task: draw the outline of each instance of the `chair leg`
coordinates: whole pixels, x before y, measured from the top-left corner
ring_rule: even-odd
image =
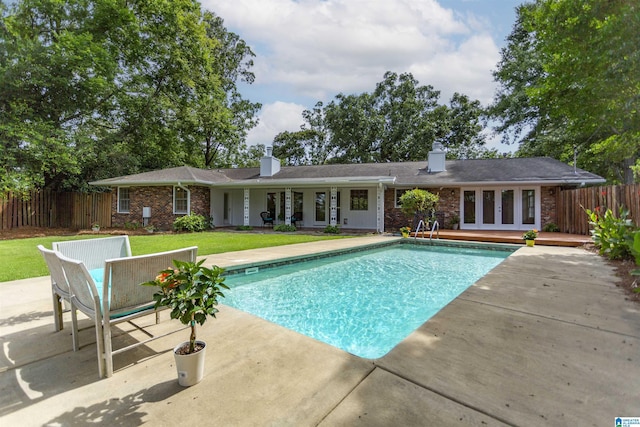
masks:
[[[104,333],[103,328],[99,319],[96,319],[96,325],[95,323],[96,333],[96,345],[97,349],[98,363],[99,377],[103,378],[111,375],[107,375],[105,364],[104,338]]]
[[[55,331],[57,332],[63,329],[64,325],[63,326],[62,311],[62,305],[60,296],[54,292],[52,293],[53,300],[54,322]]]
[[[104,324],[103,331],[103,336],[104,342],[103,349],[105,365],[105,377],[111,377],[113,374],[112,344],[111,339],[111,335],[110,324],[109,319],[105,319],[103,323]]]
[[[77,311],[73,303],[70,302],[70,307],[72,323],[72,341],[73,351],[79,351],[79,331],[77,317]]]

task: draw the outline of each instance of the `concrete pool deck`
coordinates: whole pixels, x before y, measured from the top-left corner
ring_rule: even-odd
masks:
[[[374,360],[363,359],[224,305],[218,317],[200,327],[198,337],[208,342],[205,379],[191,388],[178,387],[171,348],[188,337],[186,330],[114,357],[115,372],[112,378],[98,380],[94,332],[88,319],[81,317],[80,352],[71,352],[70,315],[65,312],[65,330],[54,333],[49,277],[0,283],[0,425],[158,425],[305,426],[555,425],[608,426],[619,416],[640,416],[640,305],[626,300],[612,268],[596,255],[577,248],[538,246],[522,247],[418,329],[384,357]],[[228,266],[337,249],[394,238],[386,237],[362,237],[208,256],[208,262]],[[139,321],[155,334],[179,327],[163,312],[163,321],[156,326],[151,315]],[[143,337],[129,325],[116,325],[123,333],[114,339],[116,349]]]

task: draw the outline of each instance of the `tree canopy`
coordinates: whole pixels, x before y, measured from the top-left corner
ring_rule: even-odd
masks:
[[[620,0],[538,0],[533,3],[524,4],[517,9],[517,20],[494,75],[500,86],[490,113],[501,122],[496,130],[510,132],[513,141],[521,142],[519,155],[548,155],[571,162],[577,153],[578,165],[602,175],[612,182],[633,183],[632,167],[640,168],[640,118],[638,109],[640,104],[640,9],[639,3]]]
[[[304,110],[303,115],[304,123],[299,131],[279,133],[274,140],[274,154],[290,165],[307,164],[393,162],[416,160],[425,160],[434,142],[441,142],[448,150],[448,156],[452,158],[470,158],[496,156],[497,150],[487,150],[482,119],[484,112],[479,101],[470,99],[465,95],[454,93],[449,105],[438,104],[440,93],[431,86],[423,86],[409,73],[400,74],[387,72],[371,93],[346,95],[341,93],[325,106],[319,101],[313,110]]]
[[[247,131],[256,124],[255,114],[260,106],[243,99],[235,88],[238,79],[251,83],[254,78],[251,71],[253,52],[238,36],[225,30],[222,19],[209,12],[203,12],[196,0],[133,0],[20,0],[9,6],[0,1],[0,140],[3,148],[0,157],[0,191],[26,191],[35,187],[49,187],[57,189],[83,189],[90,180],[185,164],[203,167],[227,166],[236,162],[243,151]]]

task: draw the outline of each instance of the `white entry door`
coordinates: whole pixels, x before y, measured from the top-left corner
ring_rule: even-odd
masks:
[[[463,189],[461,196],[462,229],[517,230],[539,228],[540,219],[539,187],[499,187],[497,188],[471,188]]]

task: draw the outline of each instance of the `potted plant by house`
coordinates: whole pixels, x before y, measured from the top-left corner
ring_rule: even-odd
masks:
[[[535,243],[535,240],[538,236],[538,231],[537,229],[533,229],[525,232],[522,237],[525,241],[527,246],[533,247]]]
[[[450,221],[451,227],[453,230],[457,230],[459,227],[459,223],[460,219],[458,215],[455,214],[451,216]]]
[[[216,318],[218,299],[224,296],[220,289],[230,289],[224,284],[223,269],[216,266],[209,268],[202,265],[204,260],[195,263],[174,260],[175,268],[171,268],[161,271],[155,280],[143,284],[150,286],[157,286],[161,288],[154,294],[155,308],[167,307],[171,310],[170,317],[179,320],[185,325],[190,326],[190,340],[175,346],[174,351],[179,384],[183,386],[190,386],[199,382],[204,374],[204,363],[206,343],[196,339],[196,324],[203,325],[209,316]]]
[[[97,223],[93,223],[91,227],[92,231],[95,232],[99,232],[100,230],[100,225]]]
[[[404,226],[405,227],[401,227],[400,230],[401,233],[403,238],[408,238],[411,230],[410,227]]]

